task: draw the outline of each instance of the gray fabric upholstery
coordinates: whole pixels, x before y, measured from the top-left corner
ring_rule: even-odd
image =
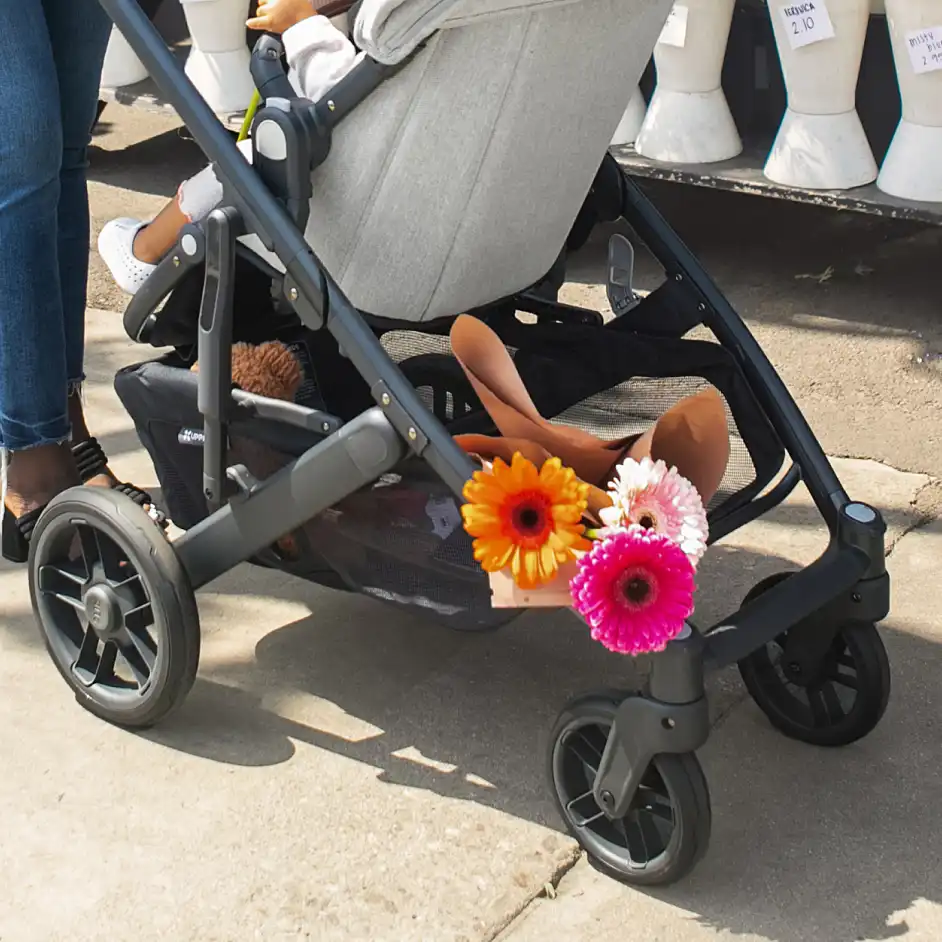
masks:
[[[671,7],[671,0],[440,0],[450,11],[446,24],[400,73],[379,89],[339,127],[329,159],[315,173],[308,241],[354,303],[368,313],[413,322],[459,313],[523,290],[544,276],[558,256],[624,110],[629,91],[637,83]],[[428,8],[435,0],[420,0]]]

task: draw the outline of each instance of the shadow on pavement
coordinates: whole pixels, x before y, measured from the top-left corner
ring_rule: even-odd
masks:
[[[371,766],[380,781],[474,802],[556,829],[560,826],[544,776],[546,741],[555,716],[568,696],[613,687],[629,689],[638,682],[634,663],[605,653],[566,613],[528,613],[495,634],[460,634],[372,601],[286,580],[274,589],[312,612],[259,637],[253,659],[211,659],[181,711],[141,737],[171,749],[227,765],[264,767],[290,761],[298,748],[317,747]],[[686,882],[651,895],[694,915],[706,927],[783,942],[878,940],[905,934],[904,923],[887,928],[887,918],[921,898],[942,901],[936,877],[942,864],[942,822],[938,679],[942,656],[936,643],[892,629],[884,631],[894,670],[894,692],[885,721],[866,740],[841,750],[821,750],[788,740],[773,731],[757,708],[747,700],[735,672],[725,671],[711,681],[715,729],[701,755],[712,789],[714,828],[710,854]],[[701,614],[707,622],[722,616],[757,578],[788,567],[786,559],[719,545],[701,571]],[[6,619],[5,629],[27,643],[39,640],[30,614]],[[216,588],[225,596],[258,595],[260,587],[236,576]]]

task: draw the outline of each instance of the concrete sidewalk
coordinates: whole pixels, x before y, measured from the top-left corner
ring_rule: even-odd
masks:
[[[878,729],[865,741],[837,752],[823,751],[786,740],[771,730],[750,700],[733,709],[700,754],[712,787],[714,822],[710,854],[688,881],[667,890],[645,893],[628,890],[597,874],[582,860],[560,883],[556,900],[537,900],[502,938],[500,942],[539,942],[558,939],[600,942],[700,942],[734,938],[747,942],[864,942],[900,938],[912,942],[938,942],[942,937],[942,812],[937,801],[942,785],[942,741],[940,679],[942,672],[939,563],[942,558],[942,524],[936,522],[901,539],[889,560],[894,584],[893,611],[884,634],[893,668],[894,688],[888,712]]]
[[[726,939],[808,942],[942,938],[942,815],[935,800],[940,788],[938,562],[942,555],[942,528],[926,524],[934,491],[929,479],[867,462],[836,462],[850,493],[883,509],[892,525],[894,609],[886,634],[896,685],[887,718],[865,743],[829,753],[788,741],[771,731],[731,671],[711,679],[712,712],[718,727],[701,755],[713,790],[713,849],[690,879],[672,890],[642,895],[594,875],[560,829],[544,779],[545,742],[559,707],[573,693],[631,683],[632,663],[607,654],[569,616],[528,615],[496,634],[461,636],[383,607],[243,566],[200,595],[204,645],[199,679],[187,704],[164,725],[139,737],[107,726],[77,708],[38,642],[22,570],[0,566],[0,655],[6,672],[0,700],[0,873],[1,942],[96,942],[108,938],[141,942],[240,942],[253,939],[394,942],[483,942],[505,931],[509,940],[621,940]],[[762,576],[816,556],[825,534],[803,492],[775,513],[711,552],[702,568],[699,611],[705,621],[720,617]],[[100,311],[90,320],[90,412],[119,473],[146,487],[153,472],[109,386],[115,369],[147,353],[122,338],[119,315]],[[555,901],[536,899],[565,873]]]

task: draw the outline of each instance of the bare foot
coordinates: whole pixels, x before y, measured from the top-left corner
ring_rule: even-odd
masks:
[[[4,504],[16,518],[43,506],[63,490],[81,483],[68,444],[55,445],[45,445],[11,453],[7,477],[7,489]]]

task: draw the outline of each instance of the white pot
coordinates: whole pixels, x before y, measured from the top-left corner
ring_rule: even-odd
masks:
[[[800,0],[770,0],[769,8],[788,95],[788,106],[765,168],[765,175],[776,183],[813,189],[847,189],[871,183],[877,178],[877,166],[856,109],[856,89],[872,0],[814,0],[814,9],[805,16],[786,21],[781,11],[803,6]]]
[[[636,139],[644,120],[646,109],[645,101],[640,88],[636,87],[628,106],[616,130],[611,142],[611,146],[621,146],[635,143]]]
[[[636,142],[636,150],[643,156],[665,162],[694,164],[716,162],[732,158],[742,152],[742,144],[721,86],[721,75],[736,0],[678,0],[654,52],[658,82]]]
[[[143,64],[131,48],[122,34],[117,28],[113,26],[104,61],[99,87],[111,89],[119,88],[137,83],[147,78],[149,74]]]
[[[880,189],[891,195],[917,201],[942,201],[942,0],[885,0],[888,22],[902,101],[902,119],[886,156],[877,183]]]
[[[212,109],[219,114],[233,113],[247,109],[254,91],[254,86],[250,73],[250,53],[246,43],[245,24],[248,14],[249,0],[181,0],[192,44],[185,66],[186,73]]]

